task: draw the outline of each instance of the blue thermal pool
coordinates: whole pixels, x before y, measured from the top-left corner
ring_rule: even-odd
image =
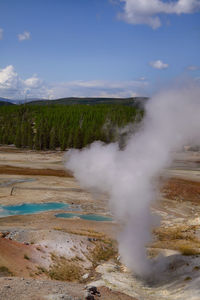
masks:
[[[4,206],[0,205],[0,217],[3,217],[17,215],[22,215],[33,214],[47,211],[62,210],[73,210],[73,209],[69,204],[54,202],[51,202],[47,203],[27,203],[16,205]]]
[[[54,215],[58,218],[71,218],[78,217],[85,220],[96,221],[112,221],[112,218],[104,216],[92,214],[84,214],[68,213],[61,213]]]

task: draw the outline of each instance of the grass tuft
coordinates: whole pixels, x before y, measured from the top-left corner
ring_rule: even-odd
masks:
[[[200,241],[196,236],[195,234],[198,227],[194,225],[189,225],[191,226],[185,225],[178,226],[172,227],[161,227],[154,230],[154,233],[157,238],[157,241],[153,243],[153,248],[165,248],[179,251],[182,255],[199,255],[200,253]]]
[[[30,257],[26,254],[24,254],[24,259],[29,260],[30,260]]]
[[[192,245],[184,243],[181,244],[181,246],[180,244],[178,249],[181,253],[181,254],[186,256],[199,255],[200,253],[200,249],[196,248],[193,248]]]
[[[79,281],[81,278],[83,274],[83,271],[79,264],[75,262],[70,260],[66,260],[64,257],[59,257],[54,255],[54,264],[51,266],[49,271],[48,272],[49,277],[54,280],[67,281]]]
[[[9,276],[13,276],[13,273],[5,266],[0,266],[0,276],[5,276],[5,277]]]
[[[95,246],[95,247],[92,252],[92,261],[94,266],[96,266],[102,261],[107,261],[110,259],[115,257],[117,253],[117,252],[115,249],[113,242],[110,240],[108,241],[107,239],[106,243],[104,242],[100,242],[98,241]]]

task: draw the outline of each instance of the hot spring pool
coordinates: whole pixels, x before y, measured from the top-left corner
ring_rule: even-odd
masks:
[[[58,218],[71,218],[78,217],[85,220],[98,221],[112,221],[112,218],[104,216],[93,214],[83,214],[67,213],[61,213],[54,215]]]
[[[47,211],[60,210],[73,210],[73,209],[69,204],[54,202],[51,202],[47,203],[27,203],[16,205],[4,206],[0,205],[0,217],[4,217],[16,215],[22,215],[33,214]]]

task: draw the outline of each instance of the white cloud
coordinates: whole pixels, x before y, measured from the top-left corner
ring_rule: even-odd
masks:
[[[3,30],[4,29],[0,28],[0,40],[4,39],[3,38]]]
[[[191,71],[195,71],[200,69],[200,67],[193,65],[191,65],[187,67],[187,70]]]
[[[151,67],[155,68],[156,69],[163,70],[161,69],[166,69],[170,66],[168,64],[164,63],[160,60],[156,60],[158,61],[153,61],[149,63]]]
[[[40,97],[42,98],[47,96],[48,92],[48,88],[43,81],[39,79],[35,74],[31,77],[24,80],[17,74],[12,65],[10,65],[2,69],[0,69],[0,97],[4,97],[14,99],[23,99],[26,97]]]
[[[30,32],[24,31],[23,33],[19,34],[18,35],[18,40],[20,41],[29,40],[30,38]]]
[[[140,80],[124,81],[123,82],[113,81],[93,80],[89,81],[71,81],[59,83],[47,83],[42,80],[35,75],[31,77],[24,79],[21,78],[12,65],[10,65],[0,70],[0,97],[15,99],[36,98],[48,98],[53,99],[65,97],[131,97],[139,95],[146,95],[146,89],[148,86],[148,82],[144,79]]]
[[[118,16],[129,23],[134,24],[145,24],[152,27],[154,30],[162,25],[160,19],[159,14],[178,14],[176,15],[185,14],[190,14],[196,12],[200,10],[200,0],[177,0],[173,1],[151,0],[120,0],[120,2],[124,3],[124,12]]]
[[[8,89],[8,90],[14,88],[12,89],[17,88],[18,84],[18,76],[14,69],[12,65],[10,65],[3,69],[0,69],[0,90],[5,89],[5,90]]]
[[[40,88],[43,82],[41,79],[40,79],[35,75],[32,76],[34,77],[29,78],[25,80],[24,79],[24,84],[27,88],[31,88],[35,89]]]

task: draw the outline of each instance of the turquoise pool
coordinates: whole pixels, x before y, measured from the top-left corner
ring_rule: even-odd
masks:
[[[69,204],[62,203],[56,202],[51,202],[47,203],[27,203],[16,205],[4,206],[0,205],[0,217],[3,217],[17,215],[22,215],[33,214],[47,211],[62,210],[73,210]]]
[[[84,214],[68,213],[61,213],[54,215],[58,218],[69,218],[78,217],[85,220],[98,221],[112,221],[112,218],[100,215],[92,214]]]

